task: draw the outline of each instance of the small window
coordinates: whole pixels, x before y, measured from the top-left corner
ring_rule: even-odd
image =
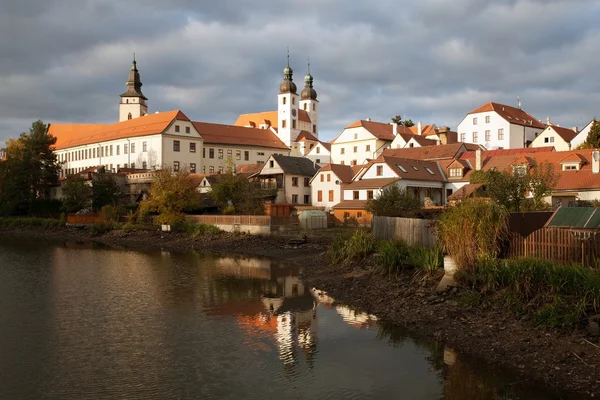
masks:
[[[460,136],[460,140],[461,142],[465,142],[466,138],[466,134],[465,133],[461,133]]]
[[[241,150],[236,150],[236,160],[241,160]]]
[[[362,212],[358,211],[357,214],[357,218],[360,218],[358,219],[362,218]]]
[[[196,163],[190,163],[190,173],[196,173]]]
[[[344,212],[344,219],[346,219],[350,217],[350,213],[348,212]]]
[[[353,191],[353,199],[355,200],[359,200],[359,191]]]
[[[329,200],[330,202],[334,201],[334,192],[333,190],[329,190],[328,194],[329,196]]]
[[[291,96],[292,104],[296,105],[295,104],[295,97],[292,96],[292,98]]]
[[[485,133],[485,141],[488,142],[491,140],[491,132],[490,130],[486,130]]]
[[[257,155],[260,156],[264,156],[264,152],[257,152]],[[229,153],[227,154],[230,155]],[[228,153],[229,151],[230,151],[229,149]]]
[[[110,156],[113,156],[113,145],[110,145],[110,149],[109,152]]]
[[[416,166],[412,166],[412,168],[416,171],[418,171],[418,168]]]
[[[286,97],[283,97],[282,100],[282,104],[284,104],[285,106],[287,99],[286,101]]]
[[[435,175],[435,174],[430,168],[426,167],[425,168],[430,175]]]
[[[371,151],[371,146],[370,145],[366,145],[366,151],[369,152]]]
[[[370,199],[374,199],[374,194],[373,190],[368,190],[367,193],[367,199],[372,200]]]
[[[175,132],[180,132],[180,128],[179,125],[175,125]]]
[[[223,166],[219,166],[218,168],[218,172],[219,174],[223,173],[224,169],[223,170]]]
[[[488,115],[489,116],[485,116],[485,123],[490,123],[490,116]]]
[[[310,204],[310,195],[304,195],[304,204]]]
[[[358,139],[358,134],[356,133],[354,133],[354,138],[355,140]]]
[[[147,169],[147,163],[148,162],[144,161],[142,163],[142,169]]]
[[[322,197],[323,199],[322,192],[320,189],[318,192],[317,190],[317,200],[318,202],[322,202]]]
[[[324,182],[324,178],[325,176],[326,175],[322,174],[320,176],[320,182]]]
[[[132,115],[130,112],[128,115],[128,118],[126,119],[131,120],[132,119]]]
[[[117,145],[116,148],[116,155],[120,155],[120,145]]]
[[[203,148],[203,153],[202,157],[205,158],[206,158],[206,148]]]
[[[499,128],[498,131],[498,140],[503,140],[504,138],[504,132],[503,128]]]
[[[223,149],[218,149],[218,159],[223,159]]]
[[[282,120],[282,128],[286,128],[287,124],[287,121],[286,120]]]
[[[317,128],[316,124],[313,124],[313,133],[316,133]]]
[[[564,165],[564,166],[563,170],[565,171],[578,170],[577,165]]]
[[[473,132],[472,136],[474,144],[475,143],[478,141],[478,132]]]
[[[214,173],[214,166],[209,166],[209,173],[212,174]]]
[[[292,119],[292,128],[295,129],[296,129],[296,120],[294,119]]]
[[[321,163],[320,159],[316,159],[316,163],[318,164]]]
[[[135,163],[131,163],[131,169],[135,169],[136,168]]]
[[[189,144],[189,149],[190,153],[195,153],[196,151],[196,143],[193,142]]]
[[[209,157],[210,159],[214,159],[215,155],[214,154],[214,148],[210,148],[209,151]]]
[[[292,177],[292,186],[298,186],[298,177]]]
[[[353,148],[353,152],[356,153],[357,153],[358,149],[358,146],[354,146]]]
[[[186,126],[185,129],[185,133],[189,134],[190,132],[190,127]]]
[[[269,161],[269,166],[270,168],[274,168],[274,161],[272,160]]]
[[[245,161],[249,161],[249,151],[244,151],[244,159]]]
[[[345,148],[341,148],[340,150],[340,154],[345,154]]]
[[[147,143],[145,140],[142,144],[142,150],[143,152],[147,152]]]
[[[473,125],[477,125],[477,117],[474,117],[473,120]]]
[[[307,110],[307,103],[304,103],[303,108],[305,110]]]
[[[316,153],[319,154],[320,154],[320,147],[317,147],[316,149]]]
[[[383,176],[383,167],[384,166],[380,165],[376,167],[376,175],[379,176]]]
[[[328,173],[327,176],[327,182],[330,182],[331,180],[331,174]]]
[[[297,204],[298,202],[298,196],[297,194],[293,194],[292,197],[292,203]]]
[[[130,148],[130,153],[135,153],[135,143],[131,143]]]
[[[173,151],[175,152],[179,152],[180,150],[180,141],[178,140],[174,140],[173,143]]]
[[[403,166],[399,165],[396,166],[402,171],[402,172],[407,173],[407,171]]]
[[[309,187],[310,185],[310,178],[304,178],[304,187]]]

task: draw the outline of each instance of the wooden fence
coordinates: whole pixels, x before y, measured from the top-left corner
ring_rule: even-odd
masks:
[[[103,220],[98,213],[90,213],[86,214],[67,214],[66,218],[67,224],[94,224],[103,222]]]
[[[509,257],[532,257],[551,260],[567,264],[574,263],[582,264],[590,266],[595,265],[600,256],[600,232],[594,231],[581,231],[568,229],[552,228],[545,227],[537,230],[525,237],[522,236],[517,233],[513,233],[510,239],[508,254]]]
[[[213,225],[252,225],[269,226],[271,223],[271,216],[236,215],[186,215],[186,220]]]
[[[409,218],[375,216],[373,219],[373,228],[374,234],[377,239],[401,239],[410,245],[420,245],[428,248],[432,248],[436,246],[437,241],[436,237],[435,224],[433,220]]]

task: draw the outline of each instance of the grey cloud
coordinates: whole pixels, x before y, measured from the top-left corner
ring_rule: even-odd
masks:
[[[231,124],[240,113],[274,109],[285,60],[285,47],[290,47],[295,80],[301,88],[308,54],[312,60],[312,72],[321,103],[321,130],[328,140],[356,119],[369,117],[384,121],[401,112],[411,119],[456,126],[469,111],[490,100],[514,105],[519,95],[526,109],[542,120],[548,115],[564,126],[579,125],[597,114],[600,62],[595,55],[600,34],[594,17],[600,14],[600,5],[593,1],[504,0],[491,2],[482,0],[429,0],[358,2],[335,0],[225,0],[219,1],[199,0],[131,0],[125,3],[114,0],[80,0],[28,1],[0,1],[0,129],[0,142],[23,131],[38,117],[47,122],[111,122],[117,117],[118,94],[123,91],[132,55],[135,51],[151,111],[180,108],[193,119]]]

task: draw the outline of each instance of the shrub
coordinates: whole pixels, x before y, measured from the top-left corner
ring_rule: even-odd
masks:
[[[99,213],[101,218],[105,222],[119,222],[121,218],[126,215],[126,209],[122,206],[106,205],[101,208]]]
[[[389,275],[396,274],[402,270],[406,264],[409,257],[409,248],[404,241],[394,240],[383,240],[378,243],[377,250],[377,265],[375,272]]]
[[[221,233],[221,230],[213,225],[201,223],[191,222],[183,222],[175,225],[174,227],[176,231],[185,233],[190,236],[194,237]]]
[[[431,249],[416,245],[409,248],[409,263],[416,268],[420,269],[429,274],[433,274],[434,273],[443,267],[443,251],[437,246]]]
[[[342,234],[335,237],[327,252],[328,258],[331,264],[346,263],[353,261],[357,261],[365,258],[375,250],[375,240],[371,231],[364,228],[360,228],[355,230],[351,236]]]
[[[22,217],[0,217],[0,228],[40,228],[45,230],[65,225],[60,219],[44,218]]]
[[[475,268],[480,259],[493,258],[499,253],[501,240],[505,237],[507,230],[506,213],[505,209],[493,202],[483,199],[475,198],[463,201],[457,206],[451,208],[441,216],[438,228],[438,236],[445,250],[454,260],[459,270]]]
[[[100,222],[102,223],[97,223],[92,225],[90,229],[90,232],[92,236],[99,236],[111,231],[117,227],[113,222]]]

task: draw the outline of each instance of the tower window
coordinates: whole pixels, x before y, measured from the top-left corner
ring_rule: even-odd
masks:
[[[316,111],[316,104],[313,103],[312,108],[313,111]]]
[[[295,97],[292,96],[292,104],[295,104]]]
[[[282,120],[282,128],[286,128],[287,123],[286,125],[287,120],[286,122],[286,120]]]
[[[313,133],[316,133],[316,128],[317,128],[316,124],[313,124]]]
[[[292,128],[295,129],[296,129],[296,121],[294,118],[292,121]]]
[[[129,103],[129,99],[126,99],[126,103],[128,104]]]
[[[132,114],[130,113],[128,113],[128,120],[131,120],[132,118]]]
[[[286,102],[286,97],[283,97],[282,100],[282,104],[284,104],[285,106]]]
[[[305,102],[303,108],[305,110],[307,110],[307,105]]]

